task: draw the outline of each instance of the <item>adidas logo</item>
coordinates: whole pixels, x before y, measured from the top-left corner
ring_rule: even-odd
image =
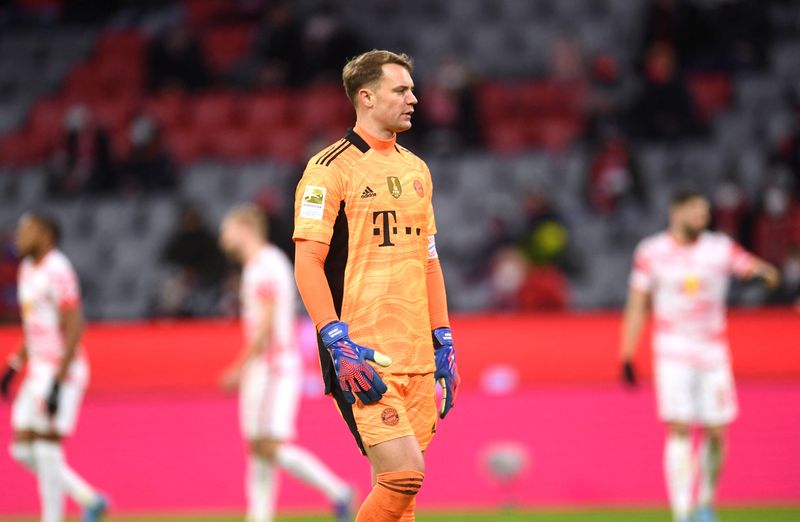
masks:
[[[369,198],[377,196],[377,193],[372,189],[368,186],[367,186],[363,192],[361,196],[362,199]]]

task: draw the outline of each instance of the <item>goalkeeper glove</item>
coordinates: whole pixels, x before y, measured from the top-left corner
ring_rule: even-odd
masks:
[[[11,385],[14,379],[18,372],[18,369],[11,364],[10,363],[0,378],[0,395],[5,399],[9,398],[11,389]]]
[[[378,402],[387,390],[386,385],[372,367],[364,361],[372,361],[383,367],[387,367],[392,363],[390,358],[369,348],[354,343],[348,336],[348,325],[340,321],[334,321],[322,328],[320,334],[324,345],[330,353],[338,380],[344,396],[348,403],[353,404],[355,401],[354,392],[364,405]]]
[[[443,327],[433,330],[433,337],[434,351],[436,366],[434,377],[441,387],[443,392],[442,399],[442,403],[439,412],[440,419],[444,419],[454,404],[460,380],[457,369],[454,347],[453,347],[451,331],[449,327]]]
[[[59,399],[61,387],[61,383],[57,380],[54,380],[47,398],[46,403],[46,408],[48,413],[52,418],[57,413],[59,404]]]

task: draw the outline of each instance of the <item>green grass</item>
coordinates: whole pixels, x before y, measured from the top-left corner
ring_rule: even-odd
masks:
[[[422,513],[417,516],[417,522],[580,522],[670,522],[671,518],[666,510],[638,509],[636,510],[584,510],[484,512],[480,513]],[[800,522],[800,506],[795,507],[773,507],[733,508],[721,509],[719,513],[721,522]],[[155,516],[131,516],[109,517],[108,522],[241,522],[242,516],[171,516],[167,517]],[[279,522],[329,522],[331,517],[316,515],[279,516]],[[35,522],[36,518],[28,517],[18,518],[0,517],[0,522]]]

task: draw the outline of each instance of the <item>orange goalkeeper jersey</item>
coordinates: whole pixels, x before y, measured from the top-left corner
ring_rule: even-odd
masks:
[[[294,238],[322,242],[331,246],[325,264],[325,272],[336,310],[341,320],[349,324],[350,337],[357,343],[376,349],[392,358],[393,364],[380,372],[392,374],[414,374],[429,373],[435,370],[426,284],[426,266],[429,254],[429,237],[436,233],[432,202],[432,184],[429,170],[423,161],[411,152],[391,141],[370,140],[377,148],[373,148],[358,134],[351,129],[344,138],[311,158],[296,191]]]

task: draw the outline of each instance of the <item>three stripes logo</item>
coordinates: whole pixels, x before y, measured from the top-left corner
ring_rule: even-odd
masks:
[[[371,187],[367,186],[363,192],[362,191],[361,198],[363,199],[375,197],[377,196],[377,194]]]

